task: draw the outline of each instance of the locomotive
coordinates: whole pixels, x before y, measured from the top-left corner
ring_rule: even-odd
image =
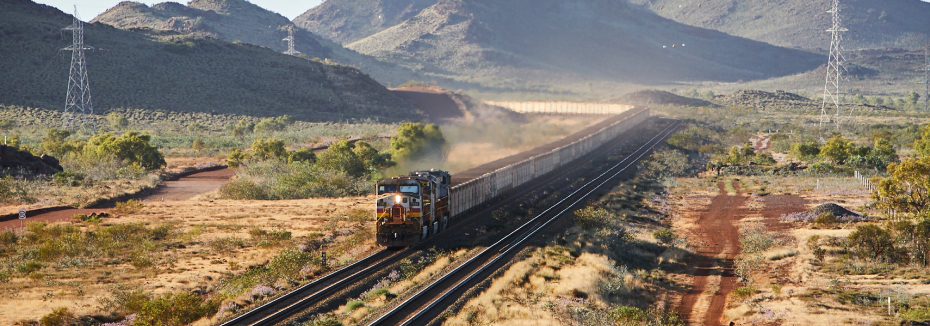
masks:
[[[449,199],[451,176],[449,172],[434,169],[426,171],[415,171],[407,175],[382,180],[377,183],[377,192],[378,196],[376,214],[377,222],[376,227],[377,243],[382,246],[393,247],[400,247],[413,245],[426,238],[439,232],[447,227],[450,214]]]

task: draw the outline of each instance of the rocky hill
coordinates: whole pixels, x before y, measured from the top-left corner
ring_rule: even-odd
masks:
[[[604,80],[638,83],[705,80],[716,81],[752,80],[793,74],[813,69],[825,62],[825,58],[801,51],[777,47],[711,30],[689,26],[658,16],[651,12],[623,1],[589,0],[568,2],[553,0],[438,0],[409,19],[346,46],[351,49],[411,68],[437,74],[451,74],[490,79],[509,79],[521,81],[546,79],[556,83],[572,76],[581,80]],[[362,0],[330,0],[355,3]]]
[[[662,16],[686,24],[720,31],[781,46],[823,51],[829,48],[829,34],[825,31],[832,25],[831,14],[827,13],[833,2],[829,0],[784,0],[780,1],[758,0],[693,1],[689,0],[628,0]],[[898,48],[915,49],[930,40],[930,3],[919,0],[843,0],[841,4],[841,16],[844,26],[850,30],[844,37],[846,49],[873,48]]]
[[[96,49],[87,53],[87,62],[95,108],[99,114],[115,108],[149,109],[170,111],[231,113],[260,116],[290,115],[302,120],[338,120],[351,117],[379,117],[396,120],[420,116],[403,101],[359,70],[348,66],[330,65],[281,54],[274,50],[245,44],[236,44],[212,38],[169,31],[127,31],[99,23],[85,24],[85,42]],[[71,55],[59,50],[71,44],[70,37],[62,37],[61,28],[72,24],[71,16],[51,7],[24,0],[7,0],[0,3],[0,71],[4,71],[4,78],[0,79],[0,104],[58,109],[62,107]],[[166,3],[163,10],[186,10]],[[215,12],[231,12],[230,8],[206,8]]]
[[[437,0],[359,0],[355,1],[331,0],[324,2],[320,5],[311,9],[294,19],[294,23],[301,27],[327,38],[343,44],[348,44],[398,24],[414,16],[422,10],[432,5],[436,4]]]
[[[174,2],[167,2],[156,4],[150,7],[142,3],[127,1],[122,2],[94,18],[91,22],[99,22],[123,29],[140,28],[148,28],[158,30],[170,30],[185,34],[207,36],[233,42],[235,41],[267,47],[283,53],[287,48],[287,44],[282,41],[288,34],[285,28],[293,23],[285,17],[267,10],[243,0],[193,0],[186,5]],[[321,44],[319,37],[300,30],[295,37],[298,50],[310,57],[328,58],[333,55],[332,50]]]

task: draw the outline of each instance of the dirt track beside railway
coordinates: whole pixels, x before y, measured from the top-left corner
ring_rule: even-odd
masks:
[[[163,182],[158,188],[132,197],[144,201],[168,201],[187,200],[197,195],[218,189],[235,174],[234,170],[226,168],[220,169],[209,169],[184,176],[169,179]],[[113,207],[113,203],[106,203],[97,208],[61,208],[41,209],[36,212],[29,212],[26,222],[52,222],[69,221],[73,215],[107,212]],[[21,228],[22,222],[18,220],[0,221],[0,230],[10,228]]]
[[[693,243],[696,247],[695,251],[698,255],[691,263],[694,269],[692,286],[684,295],[678,310],[691,325],[726,325],[721,320],[726,304],[727,295],[736,287],[737,279],[733,267],[733,261],[740,252],[737,222],[749,214],[749,208],[744,206],[748,198],[737,183],[733,184],[737,194],[728,194],[723,182],[717,184],[719,192],[708,206],[699,211],[693,234],[697,237]],[[702,313],[706,305],[706,312]]]

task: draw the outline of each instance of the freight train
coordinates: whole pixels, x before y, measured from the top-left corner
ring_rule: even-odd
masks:
[[[414,171],[408,175],[382,180],[377,183],[377,222],[376,227],[377,243],[382,246],[393,247],[410,246],[445,229],[449,223],[450,211],[449,200],[451,176],[448,172],[434,169],[427,171]]]
[[[579,139],[563,140],[506,158],[506,167],[483,166],[470,173],[460,171],[459,184],[452,186],[451,176],[448,172],[436,170],[412,172],[408,175],[382,180],[377,183],[376,236],[378,245],[390,247],[410,246],[447,228],[454,220],[467,212],[479,208],[502,195],[527,184],[538,178],[582,157],[596,148],[614,140],[622,133],[629,131],[647,120],[650,115],[647,107],[630,110],[608,120],[614,120],[610,125]]]

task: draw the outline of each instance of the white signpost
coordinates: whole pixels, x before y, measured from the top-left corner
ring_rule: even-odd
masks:
[[[26,209],[24,208],[20,208],[19,211],[19,218],[21,221],[21,227],[25,226],[24,225],[24,221],[26,218]]]

